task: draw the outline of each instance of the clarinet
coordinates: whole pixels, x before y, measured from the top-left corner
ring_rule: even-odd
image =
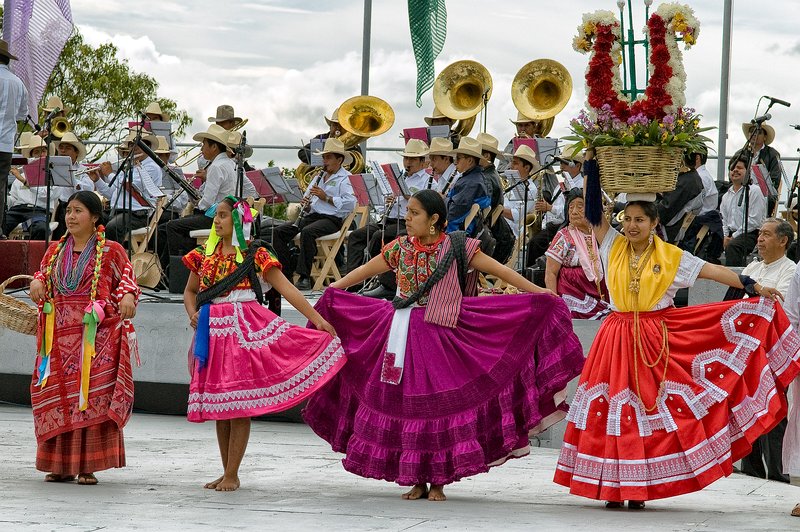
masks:
[[[297,219],[293,223],[293,225],[298,228],[300,223],[308,213],[307,209],[310,204],[311,189],[318,185],[324,173],[324,169],[320,169],[314,179],[309,185],[306,190],[300,204],[301,209]]]
[[[449,191],[450,187],[451,187],[457,173],[457,171],[454,171],[451,175],[441,192],[442,196],[446,196]]]

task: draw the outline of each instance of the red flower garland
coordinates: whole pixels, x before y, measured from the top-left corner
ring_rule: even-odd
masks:
[[[613,30],[618,24],[611,25],[597,24],[592,56],[586,75],[586,81],[589,88],[588,103],[592,108],[600,110],[605,105],[609,105],[614,116],[624,121],[630,116],[630,103],[623,98],[613,86],[613,77],[614,59],[611,55],[611,50],[617,38]]]
[[[669,63],[670,56],[666,43],[666,23],[659,14],[653,14],[648,21],[650,49],[650,58],[653,68],[645,93],[644,99],[638,101],[633,104],[631,112],[635,115],[641,113],[652,120],[661,120],[666,114],[665,108],[673,104],[672,98],[666,90],[666,86],[673,75],[673,70]]]

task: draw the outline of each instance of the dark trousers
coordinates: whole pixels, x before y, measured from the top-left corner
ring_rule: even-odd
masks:
[[[531,237],[528,243],[526,266],[533,266],[536,261],[539,257],[543,256],[549,247],[552,240],[555,236],[561,226],[561,223],[550,223],[543,227],[541,231]]]
[[[378,223],[374,223],[355,230],[348,236],[347,255],[347,273],[365,263],[364,250],[369,249],[370,258],[380,254],[382,245],[390,242],[400,235],[406,234],[405,220],[387,220],[383,234]],[[391,271],[383,273],[379,277],[382,285],[390,289],[396,289],[396,282],[395,273]]]
[[[166,239],[168,252],[168,256],[183,256],[197,246],[196,239],[190,236],[191,231],[202,229],[210,229],[213,224],[213,219],[208,217],[203,214],[195,214],[170,221],[166,225]]]
[[[59,240],[66,232],[66,224],[65,219],[66,207],[67,203],[60,200],[58,200],[56,207],[55,214],[54,218],[58,225],[53,231],[51,235],[51,240]]]
[[[730,241],[725,249],[726,266],[730,267],[741,266],[746,266],[746,261],[748,254],[752,252],[757,242],[758,234],[758,229],[745,233],[734,238]]]
[[[751,453],[742,459],[742,472],[750,476],[789,483],[789,477],[783,473],[782,454],[782,445],[787,424],[787,420],[785,417],[776,427],[766,434],[759,437],[754,443]]]
[[[4,233],[7,235],[16,228],[16,226],[22,223],[24,228],[29,234],[30,240],[44,240],[46,235],[47,217],[47,213],[43,208],[26,206],[14,206],[7,210],[5,216],[5,221],[2,227]],[[26,228],[24,223],[29,221],[29,226]]]
[[[293,268],[290,245],[295,236],[300,233],[299,255],[296,266],[296,271],[301,277],[310,277],[313,260],[317,250],[316,239],[337,231],[343,226],[343,219],[330,215],[325,215],[313,212],[306,215],[297,226],[291,223],[285,223],[275,228],[272,240],[273,246],[282,265],[284,274],[291,281],[295,272]]]
[[[10,173],[12,157],[12,153],[0,152],[0,228],[5,227],[6,202],[9,188],[8,181],[8,177]]]
[[[142,228],[146,226],[148,221],[148,212],[143,210],[137,211],[118,210],[106,225],[105,235],[107,239],[120,243],[127,242],[129,231]]]

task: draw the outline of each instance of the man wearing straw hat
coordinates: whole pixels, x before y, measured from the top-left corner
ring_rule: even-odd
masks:
[[[323,168],[306,190],[306,197],[310,198],[305,214],[301,212],[302,219],[296,223],[286,223],[275,228],[272,244],[283,267],[284,274],[291,280],[296,270],[300,277],[296,285],[299,290],[309,290],[312,285],[310,275],[314,257],[317,250],[316,238],[340,231],[344,220],[356,206],[356,198],[349,178],[350,174],[343,166],[353,160],[341,140],[330,138],[325,141],[323,150],[314,154],[321,155],[323,160]],[[290,244],[299,231],[300,244],[296,267],[292,264]]]
[[[491,204],[492,211],[503,204],[504,194],[499,174],[496,168],[495,163],[497,156],[503,154],[498,145],[499,143],[497,138],[487,133],[481,132],[475,138],[480,142],[483,157],[480,163],[481,168],[485,176],[487,189],[490,190]],[[492,234],[496,241],[496,245],[491,257],[501,263],[505,263],[510,257],[514,248],[515,236],[501,216],[491,227]]]
[[[51,194],[50,206],[46,205],[47,199],[46,187],[30,187],[23,172],[12,166],[11,172],[15,179],[11,187],[3,231],[8,234],[20,224],[22,224],[23,230],[27,231],[31,240],[44,240],[46,236],[46,225],[48,221],[48,215],[56,201],[57,197]],[[20,146],[22,156],[28,159],[39,159],[45,156],[47,148],[45,143],[39,135],[28,135],[27,144]],[[53,145],[50,149],[53,154]]]
[[[405,221],[409,196],[398,196],[384,219],[383,229],[378,223],[373,223],[353,231],[348,238],[347,253],[347,272],[352,271],[365,261],[364,251],[369,247],[369,258],[377,256],[384,244],[390,242],[400,235],[406,234]],[[406,174],[405,181],[411,195],[418,191],[433,187],[434,182],[431,175],[427,172],[427,159],[429,148],[424,141],[417,139],[410,139],[401,153],[404,169]],[[389,297],[394,295],[396,290],[396,277],[393,271],[380,275],[380,286],[363,294],[372,297]]]
[[[758,126],[749,122],[742,123],[742,129],[744,136],[748,139],[753,139],[752,146],[749,148],[752,155],[751,161],[751,165],[761,164],[765,166],[768,172],[775,191],[775,195],[771,194],[768,198],[768,205],[767,216],[774,216],[777,202],[776,195],[780,188],[780,181],[782,174],[782,166],[780,160],[780,154],[771,145],[775,138],[775,132],[774,128],[765,122]],[[743,153],[738,150],[732,159],[737,159]],[[755,127],[758,127],[758,131],[754,132]]]
[[[524,205],[523,201],[517,200],[515,192],[508,192],[505,199],[503,217],[511,228],[515,238],[519,236],[522,224],[528,211],[533,208],[537,192],[535,183],[528,179],[520,187],[528,187],[528,206]],[[532,175],[540,169],[540,165],[534,151],[528,145],[520,145],[514,153],[504,154],[511,160],[507,169],[517,171],[521,180]],[[524,190],[522,195],[524,198]]]
[[[444,138],[434,137],[431,141],[429,152],[429,159],[431,168],[433,172],[434,182],[431,188],[440,191],[444,190],[448,181],[454,182],[457,172],[455,166],[455,156],[452,142]]]
[[[469,137],[462,137],[457,148],[454,152],[456,156],[456,169],[460,174],[447,196],[446,202],[447,210],[447,233],[465,229],[470,236],[476,235],[482,223],[480,214],[481,210],[491,206],[490,192],[487,188],[484,176],[479,163],[483,158],[481,145],[476,139]],[[464,227],[465,220],[469,214],[473,204],[477,204],[480,208],[479,215],[474,218],[468,227]]]
[[[70,172],[73,182],[73,186],[55,187],[51,188],[51,194],[58,197],[55,215],[55,221],[59,224],[51,235],[53,239],[59,239],[66,231],[65,213],[67,202],[71,195],[81,190],[95,191],[95,185],[91,175],[87,173],[81,173],[87,168],[81,164],[87,153],[85,146],[72,132],[67,132],[59,141],[53,144],[57,155],[70,157],[71,164]]]
[[[0,107],[0,179],[2,179],[2,187],[0,187],[0,227],[2,227],[6,209],[7,183],[6,178],[9,174],[17,129],[17,123],[25,120],[28,114],[28,98],[27,91],[22,81],[9,70],[9,62],[18,58],[9,52],[8,43],[0,38],[0,95],[2,95],[2,107]],[[0,239],[6,239],[5,235],[0,230]]]

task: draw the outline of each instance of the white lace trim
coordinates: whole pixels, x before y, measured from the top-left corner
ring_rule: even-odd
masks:
[[[583,299],[579,299],[573,296],[563,293],[562,298],[571,312],[575,312],[583,314],[587,314],[593,311],[598,306],[598,300],[586,294]],[[601,309],[589,319],[596,320],[602,319],[611,312],[610,306]]]
[[[282,334],[293,326],[277,316],[263,329],[254,330],[250,323],[245,319],[242,302],[232,302],[230,308],[232,313],[222,316],[214,316],[209,319],[209,336],[224,337],[235,334],[241,347],[249,349],[258,349],[270,345],[278,340]]]

